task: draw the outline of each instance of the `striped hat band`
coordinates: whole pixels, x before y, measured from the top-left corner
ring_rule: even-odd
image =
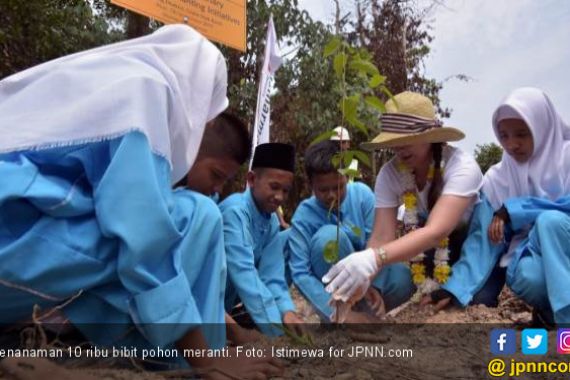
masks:
[[[387,132],[407,134],[413,134],[423,132],[430,129],[442,127],[442,122],[436,119],[432,119],[424,118],[407,114],[395,113],[386,113],[381,116],[382,130],[383,132]]]

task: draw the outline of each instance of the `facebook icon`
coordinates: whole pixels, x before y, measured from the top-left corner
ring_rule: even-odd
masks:
[[[509,329],[492,329],[490,337],[490,349],[492,354],[499,355],[508,355],[516,353],[516,334],[515,330]]]

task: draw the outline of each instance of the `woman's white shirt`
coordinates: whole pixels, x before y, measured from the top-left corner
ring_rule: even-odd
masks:
[[[443,187],[441,195],[454,195],[464,197],[469,197],[476,196],[475,200],[479,200],[478,195],[482,185],[482,181],[483,177],[480,168],[474,158],[461,150],[452,146],[446,145],[443,149],[442,155],[443,173]],[[396,156],[381,168],[376,179],[375,190],[375,208],[390,208],[400,206],[402,202],[401,196],[406,189],[396,165]],[[419,193],[418,191],[418,214],[427,216],[428,194],[431,183],[429,181]],[[464,213],[461,221],[468,222],[473,210],[474,205],[478,202],[473,202]]]

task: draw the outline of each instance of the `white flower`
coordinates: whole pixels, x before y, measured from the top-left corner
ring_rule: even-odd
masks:
[[[448,261],[449,259],[449,250],[446,246],[446,248],[437,248],[435,252],[434,259],[436,261],[442,262],[443,261]]]
[[[400,196],[400,202],[403,203],[403,198],[406,193],[415,193],[416,202],[419,201],[419,194],[417,194],[417,189],[415,177],[411,170],[398,162],[397,165],[399,176],[399,182],[405,190]],[[418,228],[419,222],[417,204],[416,207],[410,208],[406,207],[403,217],[404,231],[411,231]],[[439,288],[439,283],[432,278],[426,278],[424,282],[420,284],[417,291],[412,298],[412,302],[419,302],[421,294],[428,294]],[[449,258],[449,251],[448,247],[438,247],[435,251],[434,260],[434,265],[447,265]],[[411,259],[410,263],[421,263],[426,255],[422,252]],[[440,167],[443,173],[444,162],[442,161]],[[433,171],[433,162],[429,171]]]

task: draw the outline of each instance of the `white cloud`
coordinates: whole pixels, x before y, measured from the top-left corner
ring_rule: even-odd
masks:
[[[332,23],[334,20],[334,4],[333,0],[299,0],[299,7],[306,10],[310,14],[313,19],[328,23]]]
[[[445,85],[441,95],[444,104],[455,109],[448,123],[463,128],[468,137],[458,145],[471,152],[475,145],[495,141],[490,124],[491,116],[500,99],[516,87],[533,86],[541,88],[550,96],[558,110],[566,120],[570,120],[570,77],[567,72],[570,62],[569,36],[570,28],[567,22],[570,11],[570,2],[562,1],[504,0],[500,1],[481,0],[477,1],[455,1],[447,3],[452,10],[440,6],[434,14],[434,36],[432,55],[427,63],[427,74],[441,80],[452,74],[462,73],[475,78],[473,82],[465,83],[452,80]]]

